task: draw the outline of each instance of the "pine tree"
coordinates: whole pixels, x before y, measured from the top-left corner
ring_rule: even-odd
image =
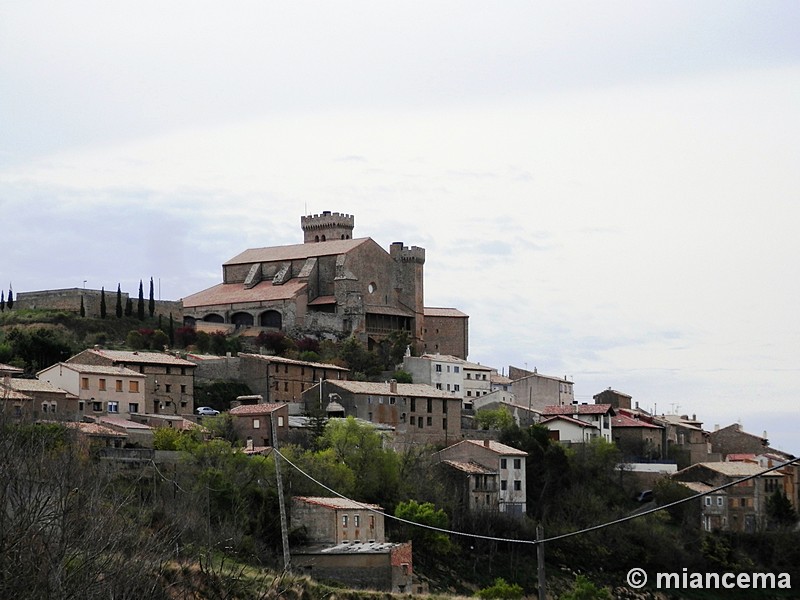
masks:
[[[140,280],[139,291],[138,303],[137,308],[137,315],[139,320],[144,320],[145,316],[144,303],[143,287],[142,280]]]
[[[84,302],[84,298],[83,295],[81,295],[80,302],[80,316],[85,318],[86,314]]]
[[[120,284],[118,284],[118,287],[116,299],[116,317],[121,318],[123,314],[122,297]]]
[[[154,315],[155,310],[154,289],[154,285],[152,275],[150,279],[149,296],[149,306],[148,304],[149,316],[152,318]]]
[[[101,287],[100,310],[100,316],[102,320],[106,318],[107,311],[104,287]]]

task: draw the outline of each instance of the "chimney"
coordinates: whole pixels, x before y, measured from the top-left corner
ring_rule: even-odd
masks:
[[[489,448],[490,446],[490,440],[488,439],[484,439],[483,443],[484,447]]]
[[[397,392],[397,380],[392,378],[389,382],[390,388],[390,392],[394,394],[398,393]]]

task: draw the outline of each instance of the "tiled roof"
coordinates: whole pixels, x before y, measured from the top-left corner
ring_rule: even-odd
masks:
[[[497,474],[495,470],[490,469],[472,461],[468,462],[449,460],[442,460],[443,463],[467,474],[477,474],[482,475]]]
[[[618,414],[611,419],[612,427],[637,427],[657,429],[662,429],[662,427],[649,423],[641,419],[633,418],[622,414]]]
[[[350,510],[366,508],[374,510],[383,511],[383,507],[373,504],[361,503],[348,499],[337,497],[304,497],[296,496],[293,500],[334,509],[345,509]]]
[[[102,349],[93,349],[92,352],[117,362],[137,364],[158,364],[170,366],[176,366],[195,367],[196,365],[190,361],[182,359],[171,354],[156,352],[128,351],[122,351]]]
[[[21,392],[5,386],[0,382],[0,399],[5,400],[32,400],[33,398]]]
[[[271,302],[281,300],[291,300],[304,291],[307,286],[305,281],[297,279],[292,279],[281,285],[273,285],[272,281],[263,281],[248,290],[242,283],[219,284],[186,297],[182,301],[185,308],[196,308],[212,306],[223,306],[232,304],[245,303]]]
[[[614,411],[612,405],[608,404],[569,404],[571,405],[556,406],[558,405],[545,406],[542,411],[542,414],[547,416],[552,415],[572,415],[577,414],[581,415],[596,414],[605,414],[609,412],[613,415]]]
[[[108,416],[99,417],[99,422],[102,424],[106,424],[125,429],[130,430],[148,431],[154,429],[147,425],[128,420],[122,417]]]
[[[333,369],[341,371],[348,371],[347,368],[327,363],[321,363],[291,359],[277,356],[247,353],[238,353],[240,357],[256,358],[271,363],[277,363],[328,369]]]
[[[457,309],[453,308],[424,307],[424,316],[429,317],[455,317],[466,318],[469,316]]]
[[[598,428],[592,424],[585,421],[580,420],[567,415],[555,415],[541,421],[541,424],[545,425],[556,420],[560,420],[579,426],[583,428]]]
[[[0,373],[15,374],[19,374],[23,373],[23,369],[2,363],[0,363]]]
[[[759,474],[765,469],[758,464],[745,462],[705,462],[703,463],[697,463],[693,466],[701,466],[717,472],[727,476],[738,477],[745,477]],[[782,474],[776,471],[773,471],[766,476],[782,476]],[[686,468],[691,470],[691,466]]]
[[[241,405],[231,409],[229,412],[233,415],[238,416],[263,415],[271,413],[286,405],[284,403],[259,403],[261,404]]]
[[[493,371],[494,368],[470,362],[456,356],[432,353],[426,353],[418,357],[436,362],[453,363],[460,365],[465,369],[476,370]]]
[[[48,371],[54,371],[56,367],[59,367],[73,371],[80,374],[88,374],[145,378],[146,376],[136,371],[118,366],[100,365],[76,363],[60,363],[42,370],[36,375],[40,375]]]
[[[488,449],[493,452],[503,455],[524,456],[529,455],[525,452],[493,440],[465,440],[458,443],[466,443]]]
[[[731,453],[726,456],[726,461],[731,462],[757,462],[755,454],[751,453]]]
[[[365,313],[374,314],[392,315],[408,317],[412,317],[415,315],[412,311],[404,309],[400,307],[399,307],[368,305],[364,307]]]
[[[123,433],[96,423],[74,422],[65,422],[64,425],[69,428],[76,429],[80,432],[86,435],[93,436],[113,437],[124,438],[128,437],[127,434]]]
[[[694,492],[698,494],[710,492],[715,487],[699,482],[677,482],[686,487]],[[717,492],[720,493],[728,493],[724,490]]]
[[[358,238],[346,240],[332,240],[323,242],[248,249],[224,263],[223,266],[268,262],[299,260],[314,257],[337,255],[346,253],[366,242],[371,241],[371,238]]]
[[[8,380],[8,388],[23,392],[58,392],[63,394],[67,394],[67,392],[53,385],[49,382],[37,379],[29,379],[16,378]]]
[[[385,396],[460,399],[451,392],[440,390],[425,384],[409,384],[397,383],[397,392],[391,392],[390,383],[386,382],[377,383],[375,382],[362,382],[338,380],[326,380],[326,386],[331,386],[338,387],[354,394]]]

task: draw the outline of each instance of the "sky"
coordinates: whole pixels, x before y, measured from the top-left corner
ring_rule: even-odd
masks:
[[[154,278],[158,298],[177,300],[221,282],[221,264],[248,248],[301,243],[300,216],[327,210],[355,215],[355,237],[371,237],[386,249],[394,240],[426,248],[425,305],[458,308],[470,316],[470,360],[506,371],[512,365],[570,379],[581,402],[609,387],[624,392],[649,411],[697,415],[707,430],[736,423],[785,451],[800,454],[798,394],[800,210],[800,4],[787,1],[471,2],[263,2],[27,0],[0,3],[0,202],[4,245],[0,288],[18,292],[79,287],[136,292],[139,281]]]

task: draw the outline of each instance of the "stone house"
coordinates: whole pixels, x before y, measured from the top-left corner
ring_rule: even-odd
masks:
[[[622,407],[611,420],[613,435],[613,440],[622,453],[625,460],[651,460],[664,458],[663,448],[664,430],[663,426],[651,423],[641,418],[637,412],[627,412]]]
[[[370,422],[393,427],[395,432],[393,443],[402,448],[412,444],[447,445],[461,438],[461,400],[451,392],[436,389],[425,384],[400,384],[393,380],[384,383],[326,380],[303,393],[303,400],[308,413],[323,410],[330,416],[353,417]]]
[[[136,371],[124,367],[64,362],[56,364],[40,371],[37,375],[38,379],[60,389],[64,390],[77,399],[78,405],[76,413],[79,417],[88,416],[99,417],[107,415],[121,415],[128,419],[131,414],[140,413],[145,405],[145,395],[144,391],[146,376]]]
[[[467,358],[469,351],[469,342],[468,315],[455,308],[445,308],[425,307],[424,312],[425,317],[423,331],[424,339],[421,350],[425,353],[440,353],[444,355],[451,355],[463,359]]]
[[[273,429],[278,442],[283,442],[287,440],[289,429],[289,412],[287,403],[260,403],[241,405],[231,409],[229,413],[232,418],[232,423],[238,439],[248,448],[259,446],[267,447],[273,445]]]
[[[511,390],[516,398],[516,402],[521,405],[526,405],[534,409],[541,410],[546,406],[566,406],[574,404],[574,384],[565,377],[561,378],[539,374],[537,370],[529,371],[509,366],[509,377],[512,381]]]
[[[601,437],[607,441],[612,442],[612,419],[616,414],[613,408],[610,404],[581,404],[573,403],[569,405],[559,405],[545,406],[542,410],[543,424],[548,425],[548,418],[558,416],[570,417],[576,421],[580,421],[593,426],[597,429],[593,434],[594,437]]]
[[[517,403],[516,398],[513,394],[502,389],[497,389],[487,394],[473,400],[473,409],[475,413],[484,409],[491,410],[495,410],[502,407],[506,409],[514,419],[516,424],[522,428],[527,428],[534,424],[539,423],[542,419],[542,411]]]
[[[5,414],[15,419],[42,419],[77,420],[82,416],[79,410],[79,404],[78,397],[43,380],[5,377],[0,383],[0,399],[3,403]]]
[[[770,451],[769,442],[765,431],[763,437],[744,431],[739,423],[735,423],[723,428],[715,428],[715,431],[708,434],[708,440],[711,446],[711,451],[715,453],[719,453],[723,459],[729,454],[742,454],[746,453],[757,454],[761,454]]]
[[[499,511],[500,503],[499,491],[500,493],[499,475],[497,469],[487,467],[473,461],[468,461],[445,459],[440,462],[444,475],[442,480],[446,482],[450,496],[454,502],[453,516],[459,515],[465,512]]]
[[[703,526],[710,528],[717,527],[723,530],[751,533],[758,531],[765,525],[767,499],[775,491],[784,487],[782,473],[775,471],[761,475],[762,467],[758,464],[743,462],[707,462],[694,464],[675,473],[672,477],[675,481],[699,483],[715,488],[725,484],[740,482],[724,489],[725,493],[704,497],[703,502],[704,512]],[[757,476],[746,481],[739,481],[751,476]]]
[[[339,338],[354,335],[371,349],[394,333],[405,332],[415,346],[422,348],[425,341],[425,312],[423,290],[424,249],[416,246],[408,247],[401,242],[392,242],[388,252],[370,238],[353,238],[354,216],[345,214],[325,212],[300,218],[305,241],[301,244],[248,249],[223,264],[222,283],[183,299],[184,321],[199,328],[206,326],[222,330],[259,328],[265,331],[302,332]],[[466,336],[466,319],[463,314],[453,315],[436,312],[431,317],[438,320],[442,345],[450,335],[455,339],[453,346],[461,346]]]
[[[470,473],[471,477],[462,479],[467,488],[462,488],[460,495],[471,494],[470,507],[492,508],[495,504],[491,490],[493,480],[498,482],[496,505],[499,511],[512,516],[523,516],[526,511],[526,461],[527,453],[493,440],[471,440],[467,439],[449,446],[438,452],[436,456],[439,462],[457,470],[464,470],[462,465],[473,463],[482,467],[488,471]],[[457,465],[448,464],[446,460]]]
[[[383,508],[372,504],[364,504],[341,498],[309,497],[293,497],[291,509],[291,525],[294,530],[303,529],[306,533],[308,544],[292,548],[292,563],[295,570],[319,580],[333,579],[356,588],[365,588],[396,593],[413,593],[413,564],[411,543],[392,543],[386,541]]]
[[[140,404],[137,412],[158,414],[189,415],[194,412],[194,372],[196,365],[192,362],[167,353],[131,351],[120,351],[95,348],[82,351],[66,361],[70,364],[85,364],[128,368],[145,376],[144,389],[144,402]]]
[[[290,414],[298,415],[303,413],[302,395],[306,390],[324,380],[348,380],[349,369],[330,364],[303,361],[268,355],[239,353],[239,381],[246,384],[254,394],[260,395],[268,402],[288,402]]]

